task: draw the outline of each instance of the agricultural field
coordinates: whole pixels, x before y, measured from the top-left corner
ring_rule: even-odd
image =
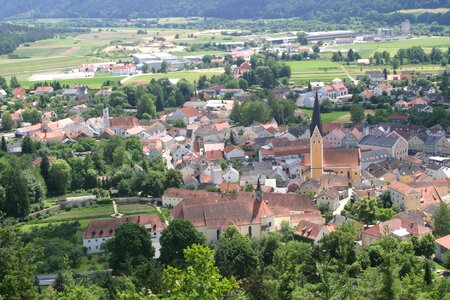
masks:
[[[404,48],[408,48],[414,46],[418,46],[422,47],[426,52],[430,51],[434,47],[440,48],[446,51],[450,45],[450,37],[423,37],[421,38],[417,38],[394,41],[386,42],[362,43],[360,44],[344,45],[328,47],[326,52],[333,51],[337,50],[346,51],[350,48],[357,50],[360,55],[364,58],[368,58],[373,55],[374,52],[387,51],[392,55],[395,55],[399,49]]]

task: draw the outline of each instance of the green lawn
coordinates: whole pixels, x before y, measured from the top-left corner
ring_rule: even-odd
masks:
[[[332,111],[334,112],[326,113],[321,113],[321,121],[327,123],[346,123],[350,122],[350,112],[348,111]],[[302,108],[301,110],[311,118],[313,113],[312,109],[308,109]],[[367,116],[367,114],[371,114],[373,115],[375,113],[374,110],[367,110],[366,108],[365,112]]]
[[[178,72],[163,73],[149,74],[141,75],[133,77],[129,80],[125,81],[125,84],[129,85],[135,82],[148,82],[152,79],[168,78],[171,79],[185,79],[190,82],[198,81],[199,77],[203,75],[210,77],[214,75],[219,75],[223,73],[223,71],[182,71]]]
[[[387,51],[392,55],[396,54],[397,51],[401,48],[408,48],[414,46],[421,46],[426,51],[431,51],[431,48],[434,47],[440,48],[446,50],[450,44],[450,37],[420,37],[422,38],[407,39],[395,41],[385,42],[364,43],[358,44],[337,46],[328,48],[331,50],[334,49],[338,49],[342,50],[351,48],[358,51],[358,52],[363,58],[367,58],[373,55],[374,52]]]
[[[82,84],[87,86],[92,89],[100,88],[104,82],[108,80],[116,82],[118,82],[123,79],[127,77],[123,76],[109,76],[105,73],[105,77],[99,77],[87,78],[69,79],[57,80],[62,84],[72,85],[75,84]],[[28,88],[32,86],[39,81],[38,81],[19,80],[22,86],[26,88]]]
[[[69,211],[58,211],[56,214],[41,220],[33,220],[29,222],[20,224],[20,229],[25,232],[31,230],[31,228],[36,227],[46,226],[50,223],[54,223],[57,224],[62,222],[77,221],[81,222],[81,228],[83,231],[92,220],[103,219],[110,219],[113,212],[112,204],[108,204],[106,205],[101,205],[89,207],[78,208],[74,208]],[[119,212],[125,215],[150,214],[161,214],[152,205],[137,203],[135,204],[127,204],[119,205],[118,208]]]

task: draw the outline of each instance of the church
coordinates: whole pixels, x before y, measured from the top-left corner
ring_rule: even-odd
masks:
[[[361,180],[361,154],[359,148],[355,149],[324,148],[324,143],[322,126],[320,114],[320,106],[318,97],[316,92],[316,95],[310,127],[310,153],[304,155],[304,158],[301,163],[302,173],[303,180],[312,179],[322,181],[324,174],[334,174],[348,177],[349,184]]]

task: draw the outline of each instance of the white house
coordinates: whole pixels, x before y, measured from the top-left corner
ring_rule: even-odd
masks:
[[[245,151],[241,148],[237,146],[233,145],[228,145],[230,146],[225,147],[224,151],[224,155],[227,160],[240,159],[244,159],[245,157]]]
[[[2,89],[0,89],[0,100],[5,98],[7,95],[7,93]]]
[[[106,241],[114,237],[117,229],[120,225],[128,222],[137,224],[143,226],[148,232],[152,240],[152,243],[155,249],[155,258],[160,257],[160,247],[159,240],[161,232],[166,228],[165,223],[156,215],[150,214],[152,215],[145,215],[131,216],[113,219],[97,220],[90,222],[83,235],[83,246],[88,254],[104,252],[101,245]]]
[[[176,110],[174,113],[167,117],[167,121],[173,121],[177,119],[182,119],[185,123],[190,124],[194,123],[197,118],[201,116],[201,113],[194,107],[184,107]]]
[[[240,177],[239,176],[239,171],[238,171],[231,166],[224,171],[223,176],[223,180],[228,183],[231,183],[238,182]]]

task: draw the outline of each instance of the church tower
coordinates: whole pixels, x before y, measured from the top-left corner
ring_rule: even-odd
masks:
[[[263,201],[262,200],[263,195],[260,181],[260,175],[258,178],[256,190],[256,200],[259,202]]]
[[[320,105],[317,90],[316,94],[314,106],[312,118],[310,126],[310,157],[311,177],[312,179],[321,180],[323,173],[323,135],[322,126],[320,118]]]
[[[103,127],[104,127],[103,129],[105,130],[110,127],[109,114],[109,109],[106,105],[103,109]]]

